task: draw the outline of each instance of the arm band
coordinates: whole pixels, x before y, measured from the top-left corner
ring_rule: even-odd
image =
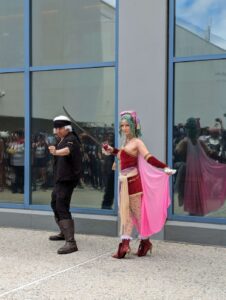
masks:
[[[147,161],[148,163],[154,166],[160,168],[164,168],[168,166],[164,163],[163,163],[157,159],[153,156],[152,156],[148,158]]]
[[[118,154],[119,150],[120,149],[114,148],[113,149],[112,154],[116,156]]]

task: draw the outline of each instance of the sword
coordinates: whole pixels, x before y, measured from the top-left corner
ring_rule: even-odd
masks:
[[[102,144],[104,144],[100,142],[90,134],[76,122],[66,109],[63,105],[63,109],[65,113],[74,125],[87,135],[89,137],[97,144],[102,147]]]

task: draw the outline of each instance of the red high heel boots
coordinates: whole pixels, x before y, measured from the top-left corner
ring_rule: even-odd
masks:
[[[136,254],[137,256],[138,254],[138,257],[146,256],[148,251],[150,251],[151,254],[152,250],[152,244],[149,239],[144,239],[146,240],[141,240],[139,245],[138,250]]]
[[[117,258],[119,259],[124,258],[126,254],[128,254],[131,250],[129,245],[130,241],[130,239],[123,239],[121,243],[120,243],[118,247],[118,251],[113,255],[112,256],[113,258]]]

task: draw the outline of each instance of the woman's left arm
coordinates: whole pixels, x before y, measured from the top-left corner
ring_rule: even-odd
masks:
[[[164,169],[164,172],[170,175],[174,174],[176,171],[172,169],[171,169],[164,163],[160,161],[156,158],[150,153],[145,145],[142,140],[137,139],[137,147],[138,151],[144,158],[147,162],[155,167]]]

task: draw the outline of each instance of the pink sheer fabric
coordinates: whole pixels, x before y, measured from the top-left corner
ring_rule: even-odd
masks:
[[[169,176],[162,171],[154,167],[147,163],[145,159],[139,154],[138,161],[138,165],[139,171],[141,178],[143,190],[142,200],[141,207],[141,222],[140,235],[146,237],[150,236],[160,231],[163,227],[165,223],[167,216],[167,209],[170,205],[169,182]]]
[[[188,138],[187,148],[186,171],[185,183],[184,202],[184,210],[192,214],[197,215],[204,215],[212,211],[218,210],[224,203],[226,198],[226,165],[219,163],[212,159],[207,156],[201,145],[198,140],[195,146]]]

